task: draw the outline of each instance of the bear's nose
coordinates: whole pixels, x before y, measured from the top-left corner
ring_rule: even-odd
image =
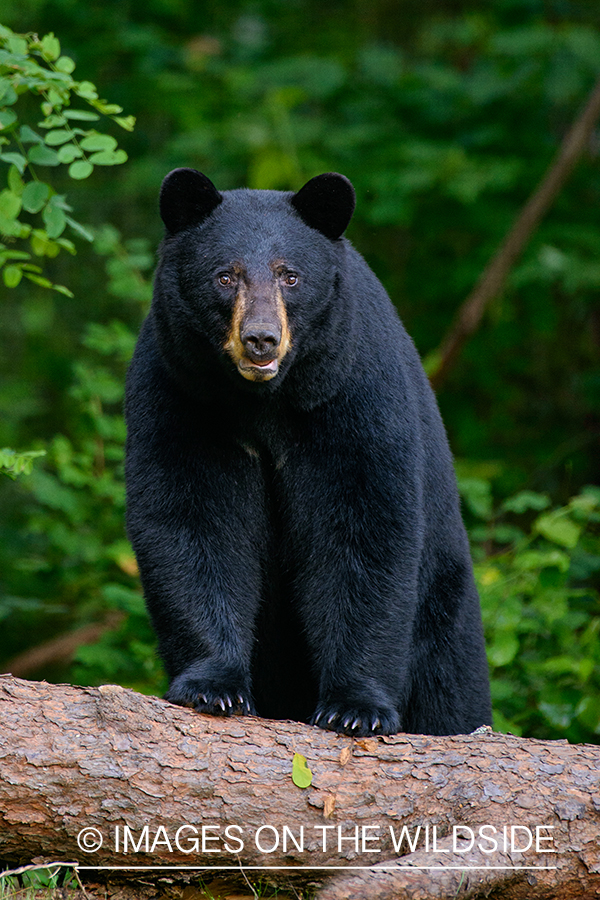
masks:
[[[249,358],[258,361],[274,359],[280,342],[280,330],[270,323],[252,323],[243,328],[241,335],[241,341]]]

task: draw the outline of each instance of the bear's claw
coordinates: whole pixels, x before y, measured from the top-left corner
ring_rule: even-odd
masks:
[[[237,694],[233,699],[229,694],[225,694],[218,696],[212,696],[205,693],[198,693],[196,702],[191,705],[199,712],[220,716],[245,715],[253,714],[253,709],[249,700],[244,698],[242,694]]]
[[[394,734],[400,730],[400,726],[398,714],[394,709],[384,710],[353,709],[342,711],[320,707],[309,722],[316,726],[354,737],[363,737],[373,735]]]
[[[166,695],[166,699],[175,704],[192,708],[199,712],[217,716],[247,715],[256,713],[250,697],[245,695],[245,690],[238,691],[231,683],[224,683],[216,679],[180,677],[173,681]]]

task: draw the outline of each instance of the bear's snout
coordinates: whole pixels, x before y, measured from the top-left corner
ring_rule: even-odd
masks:
[[[252,361],[259,364],[270,361],[276,357],[281,339],[281,326],[275,323],[257,322],[246,322],[242,327],[240,337],[246,356]]]
[[[275,285],[271,290],[257,289],[257,285],[242,283],[237,294],[232,316],[231,326],[224,348],[236,365],[240,375],[249,381],[262,382],[270,380],[278,374],[280,362],[289,350],[291,340],[285,305],[279,289]]]

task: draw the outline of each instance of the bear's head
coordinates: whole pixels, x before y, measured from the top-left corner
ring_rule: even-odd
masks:
[[[170,356],[171,369],[176,353],[189,381],[195,366],[199,374],[219,362],[242,384],[264,385],[270,392],[281,384],[295,359],[306,363],[324,353],[332,355],[322,342],[325,328],[329,342],[335,330],[329,320],[344,315],[334,302],[343,263],[344,242],[340,240],[354,212],[355,196],[351,183],[343,175],[328,173],[312,178],[297,193],[240,189],[221,193],[205,175],[187,167],[172,171],[163,182],[160,195],[160,212],[166,231],[157,278],[154,311],[163,352]]]

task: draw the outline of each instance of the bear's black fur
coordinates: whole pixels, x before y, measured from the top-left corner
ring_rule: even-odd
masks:
[[[381,284],[343,235],[354,208],[353,186],[342,175],[328,174],[312,179],[298,193],[240,190],[219,193],[207,177],[188,168],[168,174],[161,191],[161,212],[166,228],[151,311],[143,326],[127,379],[127,463],[128,531],[138,559],[144,590],[170,681],[168,700],[216,715],[255,712],[265,717],[298,719],[352,735],[404,732],[439,734],[467,732],[490,722],[490,701],[479,606],[446,436],[433,395],[415,350]]]

